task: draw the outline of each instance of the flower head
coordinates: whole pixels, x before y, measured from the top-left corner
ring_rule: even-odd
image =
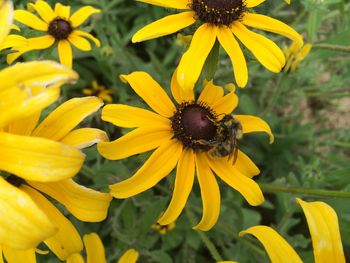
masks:
[[[294,72],[298,67],[300,63],[304,60],[311,50],[313,46],[309,43],[306,44],[301,47],[298,47],[298,46],[294,41],[289,47],[285,47],[284,52],[284,53],[286,57],[286,63],[283,69],[284,72]]]
[[[96,82],[98,81],[93,81],[91,85],[93,87],[89,88],[83,89],[83,94],[91,96],[96,96],[100,98],[104,101],[110,103],[111,103],[113,99],[112,98],[111,93],[112,95],[113,91],[112,89],[107,89],[105,86],[98,83]]]
[[[114,197],[121,198],[131,197],[152,187],[165,177],[177,166],[175,185],[172,199],[168,208],[157,222],[162,225],[168,225],[177,219],[184,207],[191,191],[195,176],[195,169],[201,190],[203,205],[203,218],[195,228],[208,231],[216,222],[220,211],[220,194],[218,185],[213,172],[229,185],[241,193],[251,205],[260,205],[264,199],[258,184],[250,178],[260,173],[255,165],[244,153],[237,149],[235,157],[229,155],[234,151],[232,143],[236,139],[234,126],[230,126],[225,130],[221,126],[227,127],[223,120],[228,116],[242,126],[240,130],[243,134],[253,132],[262,131],[268,133],[272,142],[273,136],[269,127],[264,121],[257,117],[244,115],[230,115],[237,105],[238,99],[234,91],[224,95],[224,90],[210,82],[206,84],[200,96],[196,99],[192,90],[185,91],[178,85],[175,71],[172,79],[171,90],[177,104],[173,103],[166,93],[152,77],[144,72],[135,72],[128,75],[122,75],[121,79],[130,84],[133,89],[155,112],[125,105],[117,104],[111,104],[104,107],[102,113],[102,119],[122,127],[137,129],[112,142],[102,142],[98,144],[98,152],[107,159],[115,160],[156,149],[142,167],[130,178],[122,182],[110,186],[111,193]],[[215,153],[212,149],[221,149],[230,151]]]
[[[170,34],[198,22],[200,25],[193,35],[191,43],[188,49],[181,58],[178,69],[177,78],[180,86],[186,89],[192,89],[199,77],[204,64],[217,39],[229,56],[233,65],[233,70],[237,85],[242,88],[247,84],[248,78],[248,71],[245,58],[236,38],[241,41],[243,45],[247,47],[261,64],[269,70],[273,72],[280,72],[285,63],[285,58],[283,53],[279,47],[271,40],[248,29],[246,26],[264,30],[279,34],[292,39],[298,46],[302,46],[303,42],[302,37],[293,29],[280,21],[261,14],[249,13],[250,9],[261,4],[265,0],[181,0],[177,1],[161,0],[140,0],[138,1],[164,7],[185,10],[178,14],[170,15],[148,25],[136,32],[132,39],[133,42],[138,42]]]
[[[53,11],[49,4],[42,0],[39,0],[34,3],[30,3],[29,7],[37,12],[41,18],[39,18],[29,11],[23,10],[16,10],[14,16],[17,21],[26,25],[35,30],[42,32],[46,32],[46,35],[27,39],[17,35],[10,35],[7,44],[1,48],[6,48],[11,47],[16,52],[9,54],[7,58],[9,63],[11,63],[24,53],[33,50],[40,50],[50,48],[57,40],[58,44],[58,53],[61,63],[71,67],[72,65],[72,45],[83,51],[88,51],[92,49],[90,42],[86,40],[86,38],[90,39],[98,46],[100,46],[100,41],[89,33],[76,29],[89,17],[93,14],[101,12],[101,11],[90,6],[86,6],[81,8],[71,15],[70,12],[70,6],[65,6],[57,2]]]
[[[298,198],[297,201],[302,208],[305,215],[310,232],[313,246],[315,263],[329,262],[340,263],[345,263],[345,259],[341,239],[337,214],[332,208],[332,207],[323,202],[306,202]],[[288,242],[273,229],[267,226],[254,226],[239,233],[241,237],[246,234],[252,234],[263,244],[272,262],[273,263],[289,263],[302,262],[302,261],[296,252],[288,243]]]

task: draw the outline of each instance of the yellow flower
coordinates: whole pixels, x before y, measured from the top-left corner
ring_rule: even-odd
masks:
[[[311,50],[312,46],[309,42],[301,47],[298,47],[298,46],[294,41],[289,47],[285,47],[284,51],[286,58],[286,63],[283,69],[284,72],[294,72],[297,68],[299,65],[305,58],[309,53]]]
[[[158,231],[161,235],[165,235],[174,229],[176,225],[175,226],[175,222],[173,222],[167,225],[161,225],[158,223],[153,224],[151,227],[153,230]]]
[[[91,233],[83,236],[83,238],[86,251],[87,263],[106,263],[105,250],[102,241],[96,233]],[[128,249],[116,263],[135,263],[137,260],[139,255],[137,251],[133,249]],[[84,263],[83,257],[78,252],[68,258],[67,263]]]
[[[184,10],[182,13],[167,16],[144,27],[135,34],[132,39],[133,42],[138,42],[174,33],[199,21],[201,25],[194,33],[190,46],[181,58],[178,69],[177,78],[180,86],[186,89],[192,89],[199,77],[204,64],[216,40],[218,40],[223,48],[229,56],[233,65],[233,70],[238,87],[243,87],[247,84],[248,78],[248,71],[246,61],[242,51],[236,39],[237,37],[247,49],[249,49],[259,62],[270,71],[275,72],[280,72],[285,63],[285,58],[283,52],[274,42],[267,38],[248,29],[247,26],[268,31],[282,35],[295,41],[301,47],[303,43],[302,37],[293,29],[280,21],[267,16],[248,12],[250,8],[256,7],[265,0],[140,0],[138,1],[168,8],[172,8]]]
[[[113,93],[113,90],[109,89],[105,89],[107,88],[103,85],[98,84],[97,81],[93,81],[92,84],[92,88],[88,89],[83,89],[83,94],[92,96],[96,96],[100,98],[106,102],[111,103],[112,101],[112,97],[113,96],[109,95]]]
[[[345,259],[339,229],[337,214],[330,206],[323,202],[306,202],[298,198],[297,201],[301,206],[306,217],[310,232],[313,246],[315,263],[326,263],[330,262],[335,263],[345,263]],[[252,234],[263,244],[272,262],[273,263],[289,263],[303,262],[293,248],[288,243],[288,242],[273,229],[266,226],[255,226],[241,232],[240,236],[247,234]]]
[[[11,24],[12,26],[13,13],[13,9],[12,2],[10,1],[4,0],[0,0],[0,44],[2,43],[5,37],[6,37],[10,30]]]
[[[36,16],[31,12],[23,10],[16,10],[14,14],[15,20],[28,26],[35,30],[48,33],[43,36],[25,39],[19,37],[21,36],[13,35],[9,36],[10,40],[7,46],[13,47],[11,49],[18,51],[8,55],[8,62],[11,63],[24,53],[33,50],[39,50],[46,49],[52,46],[57,39],[58,43],[58,53],[61,63],[70,67],[72,66],[72,45],[83,51],[90,51],[92,48],[90,42],[85,39],[86,38],[90,39],[98,46],[100,46],[100,41],[89,33],[76,29],[78,27],[85,22],[88,17],[95,13],[99,13],[101,11],[90,6],[84,6],[71,15],[70,14],[70,6],[65,6],[56,2],[54,10],[44,1],[39,0],[34,3],[36,4],[30,3],[29,7],[33,8],[40,15],[41,19]],[[20,44],[17,40],[21,40]]]
[[[172,93],[177,103],[175,106],[166,93],[152,77],[144,72],[135,72],[128,75],[121,75],[122,81],[129,83],[133,90],[156,112],[120,104],[111,104],[104,107],[102,113],[102,119],[122,127],[137,129],[112,142],[102,142],[98,144],[98,152],[107,159],[117,160],[141,153],[156,149],[142,167],[130,178],[122,182],[110,186],[111,194],[117,198],[127,198],[140,193],[152,187],[165,177],[177,166],[175,185],[172,199],[168,208],[157,222],[162,225],[168,225],[177,219],[184,207],[192,188],[196,168],[203,204],[203,217],[195,229],[208,230],[216,223],[220,210],[220,194],[218,185],[213,172],[229,185],[241,193],[250,205],[260,205],[264,200],[263,195],[257,183],[250,178],[260,173],[255,165],[244,153],[238,150],[235,165],[230,157],[218,158],[212,158],[207,151],[212,148],[209,144],[218,139],[218,121],[225,116],[231,117],[231,113],[238,103],[238,99],[234,91],[224,96],[224,90],[208,81],[199,97],[196,101],[192,90],[184,92],[177,82],[176,71],[173,76],[171,86]],[[262,131],[269,134],[272,142],[273,138],[270,128],[263,120],[257,117],[245,115],[234,115],[235,120],[243,127],[243,133]]]

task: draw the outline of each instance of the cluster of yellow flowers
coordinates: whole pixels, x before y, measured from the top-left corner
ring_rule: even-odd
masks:
[[[238,149],[238,140],[247,133],[264,132],[274,142],[274,137],[268,124],[258,116],[232,114],[239,102],[233,85],[229,85],[229,92],[214,84],[213,80],[206,80],[200,95],[196,98],[194,89],[209,54],[217,41],[230,57],[236,82],[239,87],[245,87],[248,81],[248,66],[237,38],[265,68],[273,72],[293,71],[310,50],[311,46],[303,47],[303,39],[295,30],[280,21],[267,16],[250,12],[252,8],[262,4],[265,0],[138,0],[145,3],[182,11],[177,14],[169,15],[142,28],[131,38],[134,43],[174,33],[194,24],[198,26],[171,79],[172,100],[158,83],[146,72],[135,72],[121,76],[121,80],[129,85],[146,103],[153,111],[120,104],[110,104],[102,107],[102,120],[120,127],[136,129],[111,142],[104,131],[92,128],[76,128],[83,119],[99,110],[103,105],[102,99],[111,103],[110,92],[94,82],[92,90],[85,89],[84,93],[93,96],[68,100],[59,106],[39,123],[41,112],[60,97],[60,87],[66,83],[73,83],[79,78],[72,68],[72,45],[81,50],[88,51],[92,49],[89,39],[99,47],[101,42],[89,33],[77,29],[87,18],[101,11],[90,6],[83,7],[71,14],[70,7],[56,3],[54,9],[43,0],[28,4],[29,11],[17,10],[13,12],[11,0],[0,0],[0,49],[11,49],[6,59],[10,64],[26,52],[50,48],[56,41],[60,63],[49,61],[39,61],[19,63],[0,71],[0,190],[1,194],[0,201],[0,263],[3,255],[8,262],[35,262],[36,247],[42,242],[60,259],[69,262],[85,262],[80,254],[85,244],[88,262],[102,263],[106,261],[102,242],[95,233],[81,237],[74,226],[43,194],[47,195],[59,202],[76,218],[85,222],[100,222],[106,218],[111,198],[128,198],[150,189],[176,168],[176,176],[172,198],[168,207],[158,220],[156,229],[173,224],[184,209],[196,176],[200,187],[203,209],[203,216],[194,229],[208,232],[216,223],[220,213],[220,191],[215,175],[241,194],[251,206],[258,206],[264,202],[264,196],[259,186],[252,178],[261,172],[247,155]],[[84,162],[85,155],[80,150],[97,143],[99,154],[110,160],[119,160],[137,154],[154,150],[150,157],[134,175],[126,180],[110,185],[110,193],[103,193],[77,184],[72,178],[78,173]],[[316,262],[345,262],[336,214],[331,207],[322,202],[305,202],[298,199],[309,225],[313,243]],[[254,226],[240,233],[254,235],[261,241],[273,262],[301,262],[300,258],[287,242],[271,228],[266,226]],[[293,41],[292,46],[284,52],[270,39],[251,30],[247,27],[265,30],[287,37]],[[16,21],[45,34],[37,37],[27,38],[19,34],[9,34],[10,29],[19,31],[20,27],[12,24],[13,16]],[[137,260],[138,252],[130,248],[120,259],[119,263],[131,263]]]

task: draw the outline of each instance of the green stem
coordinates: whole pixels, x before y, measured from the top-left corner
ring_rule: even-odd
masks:
[[[340,45],[328,44],[324,43],[326,44],[314,44],[313,47],[314,48],[331,49],[330,50],[345,52],[350,53],[350,46],[344,46]]]
[[[280,186],[265,184],[259,184],[259,185],[263,191],[273,193],[285,192],[286,193],[299,194],[318,197],[333,197],[346,198],[350,198],[350,192],[340,191],[331,190],[315,189],[302,188],[294,187]]]
[[[197,234],[198,234],[200,238],[206,246],[211,254],[215,261],[222,261],[222,258],[215,246],[206,235],[203,231],[197,230],[195,230]],[[188,218],[192,225],[195,225],[197,220],[196,220],[195,216],[192,211],[188,208],[186,208],[185,210]]]

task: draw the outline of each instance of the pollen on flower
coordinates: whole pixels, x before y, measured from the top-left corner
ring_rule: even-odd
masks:
[[[246,9],[246,5],[244,0],[192,0],[192,4],[190,4],[191,9],[196,13],[198,19],[206,23],[210,23],[216,25],[223,25],[230,26],[233,22],[242,18],[242,16]]]
[[[54,37],[55,39],[60,40],[67,39],[70,34],[72,33],[73,29],[69,21],[67,21],[61,18],[57,18],[50,22],[48,29],[48,33]]]
[[[191,148],[195,150],[202,150],[206,151],[209,150],[209,147],[198,142],[201,140],[209,141],[215,138],[217,131],[217,126],[214,124],[217,118],[216,113],[212,109],[205,105],[201,103],[197,103],[193,102],[185,102],[179,105],[178,106],[176,111],[171,119],[172,123],[172,128],[174,133],[174,137],[181,141],[185,148]]]

